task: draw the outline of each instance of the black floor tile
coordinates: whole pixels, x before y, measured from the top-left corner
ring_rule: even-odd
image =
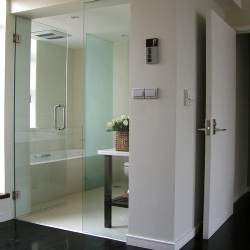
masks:
[[[202,234],[199,234],[193,239],[184,246],[181,250],[250,250],[250,193],[247,193],[235,203],[234,208],[234,213],[222,226],[209,240],[202,240]]]
[[[6,222],[0,223],[0,250],[79,250],[117,250],[144,250],[142,248],[127,246],[126,243],[103,238],[96,237],[53,228],[34,224],[27,222],[16,220],[11,220]],[[203,240],[201,233],[185,245],[181,250],[250,250],[250,193],[246,193],[240,200],[235,203],[234,209],[234,213],[222,226],[209,240]]]
[[[126,246],[126,243],[118,241],[81,234],[39,225],[34,224],[22,221],[15,220],[11,220],[0,224],[0,250],[57,250],[76,250],[80,249],[87,250],[105,250],[109,249],[130,250],[141,250],[144,248],[139,248],[130,246]]]

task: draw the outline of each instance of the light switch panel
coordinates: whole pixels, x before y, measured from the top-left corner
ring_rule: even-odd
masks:
[[[157,99],[158,97],[158,89],[156,88],[145,88],[145,99]]]
[[[195,101],[194,94],[195,93],[193,93],[189,90],[188,89],[184,89],[184,105],[187,106],[191,105],[191,102],[194,101]]]
[[[133,88],[132,91],[132,95],[133,99],[144,99],[145,97],[145,89],[143,88]]]

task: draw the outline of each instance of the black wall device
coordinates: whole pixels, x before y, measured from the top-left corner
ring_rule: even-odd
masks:
[[[146,63],[149,64],[154,64],[158,63],[158,38],[153,38],[151,39],[146,39]]]

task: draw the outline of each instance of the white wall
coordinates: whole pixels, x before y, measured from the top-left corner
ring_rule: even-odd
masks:
[[[66,13],[75,12],[82,10],[84,1],[74,0],[52,0],[54,1],[48,0],[41,1],[39,0],[9,0],[11,3],[11,13],[14,13],[29,18],[29,19],[42,17],[49,16]]]
[[[169,242],[174,242],[174,229],[175,169],[176,114],[176,19],[176,4],[175,0],[131,0],[131,7],[130,74],[130,88],[147,87],[155,87],[159,88],[159,99],[146,100],[130,99],[130,115],[131,119],[130,128],[130,196],[129,223],[127,242],[130,244],[139,245],[155,249],[161,245],[165,246]],[[159,63],[155,65],[149,65],[145,63],[145,43],[147,38],[159,38]]]
[[[20,4],[20,0],[11,0],[12,5],[11,9],[12,13],[24,11],[45,7],[51,6],[59,4],[65,4],[71,2],[76,2],[76,0],[52,0],[54,1],[48,0],[39,1],[41,0],[22,0]]]
[[[157,249],[173,249],[173,243],[177,249],[184,244],[195,235],[195,228],[201,224],[203,211],[203,180],[204,158],[204,134],[197,134],[197,128],[204,126],[205,114],[205,18],[207,10],[215,9],[220,16],[224,17],[224,12],[215,4],[208,1],[200,1],[196,0],[184,1],[150,1],[134,0],[131,4],[132,14],[131,25],[131,88],[138,87],[159,87],[159,100],[131,100],[130,166],[130,201],[134,204],[129,210],[129,232],[127,243]],[[145,38],[158,37],[160,42],[159,47],[159,63],[155,65],[145,65]],[[190,90],[196,95],[196,101],[189,107],[183,106],[184,96],[184,87]],[[153,243],[150,239],[155,239]]]
[[[240,27],[244,28],[245,29],[246,27],[249,32],[250,28],[250,4],[249,0],[242,0],[241,3],[241,9],[239,8],[234,9],[226,11],[226,20],[231,26],[239,28]]]
[[[199,225],[202,221],[203,207],[204,164],[205,144],[205,137],[203,132],[197,132],[197,128],[204,128],[205,114],[205,93],[206,75],[205,71],[206,53],[205,40],[206,22],[205,18],[207,5],[205,1],[199,1],[203,3],[197,4],[198,1],[188,1],[177,0],[177,94],[177,99],[176,106],[177,110],[176,125],[176,158],[175,185],[176,189],[175,210],[175,240],[179,239]],[[184,89],[191,90],[196,100],[189,106],[184,106]],[[182,210],[185,206],[185,212]]]

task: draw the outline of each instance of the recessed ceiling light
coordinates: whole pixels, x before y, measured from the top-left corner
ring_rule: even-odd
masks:
[[[79,16],[72,16],[69,18],[74,19],[79,19]]]

